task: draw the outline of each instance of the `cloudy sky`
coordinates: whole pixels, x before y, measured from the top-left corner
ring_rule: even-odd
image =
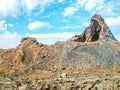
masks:
[[[47,44],[52,44],[56,42],[57,41],[64,41],[71,37],[75,34],[80,34],[88,24],[90,21],[90,17],[94,14],[96,13],[101,15],[105,20],[110,28],[115,37],[119,40],[120,40],[120,0],[0,0],[0,48],[12,48],[18,45],[22,37],[30,36],[33,37],[37,38],[38,41]]]

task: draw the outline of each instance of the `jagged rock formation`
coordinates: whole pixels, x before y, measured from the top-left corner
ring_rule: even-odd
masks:
[[[94,90],[108,89],[115,90],[120,88],[120,82],[119,84],[120,78],[120,43],[116,40],[106,24],[101,16],[100,16],[96,14],[91,18],[91,22],[90,24],[80,36],[78,35],[75,36],[69,40],[64,42],[56,42],[56,44],[52,45],[45,45],[38,42],[35,38],[27,37],[22,39],[20,44],[15,48],[11,49],[0,49],[0,89],[3,90],[57,90],[81,90],[79,89],[85,90],[89,90],[96,89]],[[94,44],[84,43],[85,42],[90,42],[94,43]],[[93,42],[98,42],[100,43],[95,43]],[[98,44],[101,43],[102,41],[102,44]]]
[[[86,27],[84,31],[80,36],[78,35],[77,35],[70,40],[73,40],[79,42],[88,42],[101,41],[116,40],[111,32],[109,28],[102,17],[99,15],[96,14],[92,16],[91,21],[88,27]]]

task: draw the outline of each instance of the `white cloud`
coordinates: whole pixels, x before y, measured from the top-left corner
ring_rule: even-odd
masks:
[[[76,34],[77,33],[72,32],[68,33],[70,32],[64,32],[62,33],[56,33],[42,34],[26,34],[25,36],[35,37],[38,41],[43,43],[46,44],[53,44],[58,41],[65,41],[72,37],[72,36]]]
[[[63,16],[64,17],[73,15],[77,10],[78,12],[78,9],[74,7],[68,7],[64,9],[64,12],[62,12]]]
[[[45,6],[47,6],[54,2],[54,0],[39,0],[40,4],[40,5]]]
[[[19,13],[20,7],[19,2],[20,4],[19,0],[0,0],[0,16],[3,17],[9,16],[16,17]]]
[[[26,14],[31,14],[32,11],[37,8],[38,9],[40,9],[40,12],[43,12],[45,8],[49,6],[50,4],[54,2],[54,0],[22,0],[22,6],[23,8],[22,9],[26,12],[28,13]]]
[[[76,0],[78,1],[74,4],[80,7],[86,7],[88,9],[92,9],[98,5],[99,4],[100,5],[104,3],[104,0],[98,0],[100,1],[96,0]],[[90,6],[91,6],[91,7],[90,8]]]
[[[12,24],[7,24],[7,26],[11,27],[15,26]]]
[[[6,29],[5,24],[5,20],[1,20],[3,21],[0,21],[0,31],[5,31]]]
[[[40,1],[38,0],[22,0],[21,3],[22,8],[25,8],[23,9],[26,13],[30,14],[32,11],[33,10],[38,6]]]
[[[88,0],[77,0],[77,3],[76,1],[75,6],[79,7],[83,7],[87,1]]]
[[[0,38],[1,36],[0,41],[0,48],[12,48],[18,45],[20,41],[21,37],[21,36],[16,33],[11,33],[7,31],[3,32],[5,33],[0,34]]]
[[[96,7],[97,3],[100,3],[100,0],[99,1],[97,0],[88,0],[86,4],[85,5],[85,10],[90,11],[94,9]]]
[[[0,38],[1,36],[0,41],[1,45],[0,43],[0,48],[13,48],[17,46],[19,44],[22,37],[27,37],[27,36],[36,38],[39,42],[41,42],[45,44],[53,44],[57,41],[65,41],[72,37],[74,35],[78,33],[79,32],[74,33],[76,32],[70,32],[56,33],[42,34],[27,34],[23,36],[20,35],[16,33],[13,33],[6,31],[4,33],[0,34]]]
[[[105,19],[106,23],[110,26],[119,26],[120,28],[120,15],[119,17],[113,18],[114,17],[107,18]]]
[[[58,0],[58,3],[62,3],[66,0]]]
[[[62,29],[66,29],[64,30],[69,29],[80,29],[81,27],[81,25],[67,25],[62,27],[60,28]]]
[[[87,27],[89,24],[89,22],[84,22],[83,21],[82,26]]]
[[[8,25],[5,20],[1,20],[0,23],[0,31],[6,31],[8,27],[13,27],[15,25],[11,24],[8,23]]]
[[[119,4],[115,2],[117,1],[110,1],[106,2],[104,1],[100,3],[102,4],[100,5],[98,4],[94,10],[93,12],[96,12],[102,15],[107,16],[112,16],[119,15],[119,10],[116,9],[120,6],[120,5],[117,5]],[[106,15],[106,13],[107,13],[107,14]]]
[[[75,7],[79,8],[83,8],[87,11],[90,11],[94,9],[95,11],[96,8],[100,9],[102,9],[100,7],[104,4],[104,0],[77,0],[76,4],[75,2]],[[98,8],[98,7],[99,7],[100,8]]]
[[[29,23],[28,27],[30,31],[31,30],[34,30],[40,28],[50,28],[52,26],[48,23],[46,22],[34,21],[36,22]]]
[[[40,9],[41,12],[41,10],[44,11],[44,9],[54,2],[54,0],[0,0],[0,17],[2,17],[3,18],[8,16],[15,17],[22,14],[23,13],[31,14],[33,10],[38,9]]]
[[[42,34],[26,34],[26,36],[28,36],[38,38],[48,38],[46,39],[55,38],[67,38],[71,37],[76,33],[72,32],[70,33],[66,32],[62,32],[64,33],[56,33]]]
[[[94,0],[90,0],[86,3],[85,8],[85,10],[90,11],[96,6],[96,4]]]
[[[120,0],[115,1],[113,0],[107,0],[109,1],[103,0],[78,0],[73,4],[75,8],[76,7],[78,9],[82,8],[83,9],[86,11],[87,11],[93,14],[96,13],[106,16],[112,16],[119,15]]]
[[[0,35],[4,35],[3,38],[10,39],[17,37],[19,37],[21,36],[16,33],[13,33],[6,31],[2,34]]]

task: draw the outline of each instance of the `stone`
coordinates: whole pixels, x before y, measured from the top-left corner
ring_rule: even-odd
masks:
[[[100,15],[96,14],[92,16],[91,21],[89,25],[89,26],[86,27],[84,31],[81,35],[76,35],[69,40],[71,40],[79,42],[91,42],[100,41],[104,41],[115,40],[116,42],[116,40],[111,32],[109,28],[102,17]]]

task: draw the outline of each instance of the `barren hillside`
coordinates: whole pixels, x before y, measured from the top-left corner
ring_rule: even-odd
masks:
[[[88,27],[87,26],[81,35],[76,35],[64,42],[56,42],[56,44],[52,45],[45,45],[41,43],[37,42],[38,41],[34,38],[28,37],[22,39],[20,43],[16,48],[10,49],[0,49],[0,71],[1,79],[0,84],[1,88],[0,89],[4,90],[8,88],[11,90],[17,90],[15,89],[24,90],[103,90],[104,88],[103,89],[99,89],[103,87],[105,82],[107,83],[105,87],[106,89],[109,88],[113,88],[108,90],[115,90],[120,89],[120,76],[119,78],[120,72],[120,42],[117,41],[114,37],[109,28],[102,17],[96,14],[92,16],[91,21]],[[10,79],[10,84],[6,84],[7,80],[9,82]],[[21,88],[26,88],[24,89],[19,89]],[[6,80],[9,76],[9,80],[8,79]],[[17,83],[15,82],[19,82],[19,84]],[[37,85],[39,86],[35,86],[35,84]],[[117,89],[112,89],[115,88]]]

